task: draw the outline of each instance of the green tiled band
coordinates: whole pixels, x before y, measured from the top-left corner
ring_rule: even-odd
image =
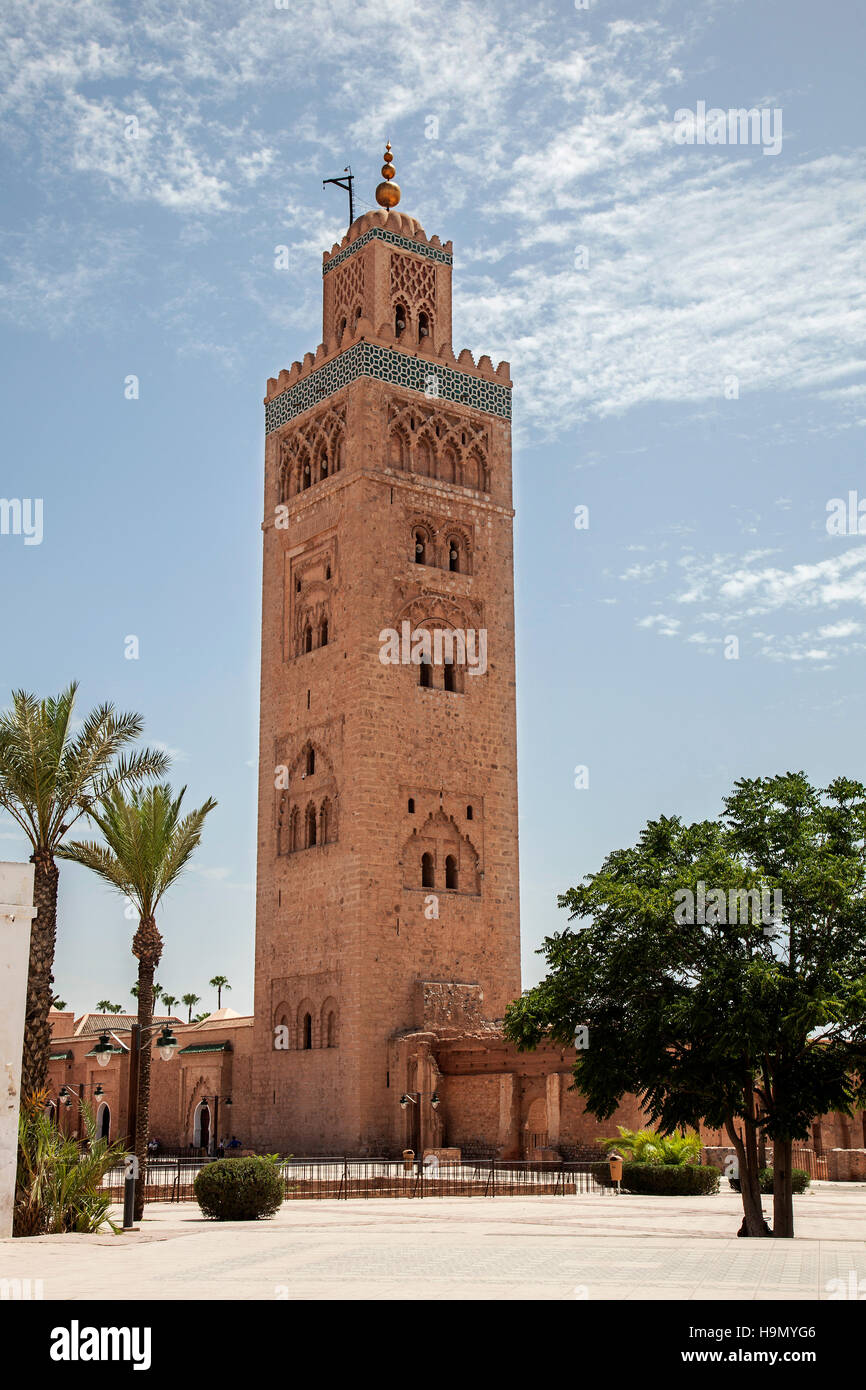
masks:
[[[448,265],[453,264],[453,257],[442,249],[412,240],[384,228],[374,227],[328,261],[323,264],[323,276],[338,266],[350,256],[373,239],[381,239],[391,244],[414,253]]]
[[[342,387],[362,377],[376,378],[402,388],[423,393],[430,398],[462,403],[489,414],[511,420],[511,388],[498,383],[490,382],[426,359],[410,356],[396,350],[362,342],[354,345],[334,359],[266,403],[266,435],[271,433],[313,406],[318,404]]]

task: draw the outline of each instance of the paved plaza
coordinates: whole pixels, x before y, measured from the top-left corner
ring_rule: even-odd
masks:
[[[713,1197],[677,1198],[622,1196],[289,1201],[272,1221],[221,1224],[203,1220],[195,1203],[149,1205],[140,1232],[124,1236],[56,1236],[0,1242],[0,1279],[40,1279],[45,1300],[134,1298],[231,1300],[330,1299],[588,1300],[653,1298],[662,1300],[765,1299],[817,1300],[844,1288],[846,1297],[866,1295],[866,1184],[818,1184],[795,1201],[796,1240],[737,1240],[741,1199],[727,1191]]]

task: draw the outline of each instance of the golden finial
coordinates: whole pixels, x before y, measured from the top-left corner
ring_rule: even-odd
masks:
[[[377,186],[375,193],[376,200],[382,207],[389,208],[396,207],[400,200],[401,190],[396,183],[390,181],[394,179],[395,171],[390,142],[387,142],[384,157],[385,162],[382,169],[384,181]]]

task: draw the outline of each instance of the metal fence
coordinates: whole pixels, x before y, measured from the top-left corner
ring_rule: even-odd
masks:
[[[279,1165],[286,1200],[401,1198],[531,1196],[611,1195],[614,1189],[599,1182],[590,1164],[495,1160],[488,1159],[424,1166],[416,1161],[408,1164],[403,1160],[322,1157],[284,1160]],[[199,1170],[213,1158],[150,1159],[147,1166],[144,1189],[144,1201],[178,1202],[194,1199],[193,1183]],[[107,1174],[102,1184],[114,1201],[123,1201],[124,1169],[119,1165]]]

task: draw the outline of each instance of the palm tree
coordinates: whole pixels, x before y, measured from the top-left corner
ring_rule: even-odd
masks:
[[[163,941],[155,922],[155,912],[165,892],[180,875],[200,841],[204,820],[217,803],[210,798],[198,809],[180,818],[180,808],[186,787],[175,798],[168,784],[132,789],[127,799],[117,787],[101,800],[100,809],[89,812],[106,842],[73,842],[59,851],[62,857],[87,866],[134,903],[139,915],[139,924],[131,947],[138,961],[138,1017],[142,1038],[138,1092],[138,1106],[134,1144],[141,1180],[137,1186],[135,1219],[142,1219],[149,1125],[150,1071],[152,1044],[151,1029],[154,997],[154,971],[161,958]]]
[[[132,997],[137,1000],[138,999],[139,991],[138,983],[136,982],[130,988],[129,992]]]
[[[168,1015],[171,1015],[173,1009],[177,1006],[180,1001],[178,998],[170,994],[163,992],[162,995],[162,1004]]]
[[[188,1007],[188,1022],[192,1022],[192,1009],[194,1005],[200,1002],[200,996],[193,993],[188,993],[182,996],[181,1002]]]
[[[232,987],[229,983],[227,977],[218,974],[209,981],[210,986],[216,988],[218,992],[218,1001],[217,1008],[221,1008],[221,996],[222,990],[230,991]]]
[[[50,1007],[59,1011],[64,1011],[67,1006],[67,1002],[59,998],[59,996],[53,996]]]
[[[111,703],[94,708],[77,728],[73,730],[73,712],[78,682],[72,682],[58,697],[41,700],[23,690],[13,691],[11,708],[0,714],[0,808],[12,817],[31,841],[34,867],[34,904],[38,910],[31,929],[21,1086],[24,1097],[41,1090],[46,1082],[51,1036],[48,1014],[51,1005],[59,872],[55,857],[69,829],[96,801],[119,788],[136,785],[149,778],[164,775],[170,761],[164,753],[148,749],[130,753],[123,751],[140,737],[144,723],[138,713],[117,713]]]
[[[115,1004],[108,1000],[99,1000],[96,1005],[96,1011],[106,1013],[111,1013],[116,1014],[122,1011],[122,1004]]]

